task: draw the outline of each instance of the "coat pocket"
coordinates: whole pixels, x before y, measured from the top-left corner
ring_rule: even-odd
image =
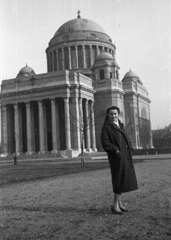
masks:
[[[117,156],[118,158],[122,158],[122,152],[120,150],[117,154]]]

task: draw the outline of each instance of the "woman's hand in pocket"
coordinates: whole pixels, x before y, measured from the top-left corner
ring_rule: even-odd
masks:
[[[117,150],[117,155],[119,159],[120,157],[121,159],[122,155],[121,151]]]

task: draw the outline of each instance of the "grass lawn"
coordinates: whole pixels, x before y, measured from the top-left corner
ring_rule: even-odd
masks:
[[[89,164],[91,163],[86,162],[85,165],[85,169],[81,168],[81,159],[80,162],[76,162],[64,164],[58,163],[54,161],[48,161],[42,160],[44,161],[21,161],[16,165],[11,164],[7,165],[0,165],[0,186],[6,184],[27,181],[42,179],[52,177],[57,177],[57,176],[66,174],[82,172],[83,171],[95,170],[100,169],[106,167],[108,167],[108,163],[107,161],[103,163],[97,164],[96,162]]]
[[[171,238],[171,228],[170,203],[171,199],[170,188],[170,178],[171,160],[156,160],[136,163],[135,166],[139,187],[138,191],[123,194],[123,199],[125,204],[129,211],[122,216],[111,214],[110,209],[112,198],[112,190],[110,172],[109,168],[100,169],[95,171],[79,171],[76,173],[72,173],[76,169],[71,168],[71,173],[64,175],[61,173],[67,173],[66,169],[58,173],[59,165],[55,164],[31,164],[12,166],[1,166],[0,211],[0,240],[27,240],[31,239],[36,240],[72,240],[88,240],[92,239],[99,240],[119,239],[142,240],[166,240]],[[17,179],[14,184],[10,179]],[[33,178],[27,177],[33,175]],[[44,174],[41,179],[41,174]]]

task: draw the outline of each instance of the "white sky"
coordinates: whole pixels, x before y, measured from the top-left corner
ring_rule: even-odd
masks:
[[[152,129],[161,128],[171,123],[171,0],[0,0],[0,81],[4,79],[14,78],[18,74],[19,70],[27,64],[34,69],[37,74],[47,72],[46,57],[45,51],[50,40],[61,25],[68,21],[77,17],[77,11],[80,10],[82,18],[90,19],[100,24],[116,45],[116,59],[120,67],[120,75],[121,79],[130,69],[138,74],[148,91],[151,101],[151,115]]]

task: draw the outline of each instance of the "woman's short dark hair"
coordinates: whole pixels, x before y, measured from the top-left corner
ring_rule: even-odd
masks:
[[[120,110],[119,107],[115,106],[111,106],[113,107],[109,107],[106,111],[106,114],[109,115],[109,111],[112,110],[117,110],[118,112],[118,114],[120,114]]]

